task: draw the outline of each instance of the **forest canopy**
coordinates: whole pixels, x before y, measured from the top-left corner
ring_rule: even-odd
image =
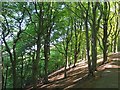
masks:
[[[76,63],[83,60],[87,60],[88,66],[88,75],[94,76],[94,72],[96,71],[97,65],[97,61],[99,54],[103,59],[102,65],[108,60],[107,57],[111,52],[119,52],[120,50],[120,2],[2,2],[1,4],[0,27],[1,43],[0,41],[2,60],[2,88],[24,88],[29,85],[33,85],[34,89],[37,85],[37,81],[41,81],[45,83],[49,83],[48,75],[51,73],[64,67],[64,78],[68,77],[67,76],[67,68],[71,65],[73,65],[73,68],[76,67]]]

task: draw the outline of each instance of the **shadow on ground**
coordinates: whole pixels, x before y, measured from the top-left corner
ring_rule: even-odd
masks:
[[[50,83],[46,84],[38,84],[38,88],[43,88],[56,89],[60,88],[63,89],[80,88],[116,88],[120,87],[118,85],[119,82],[117,81],[120,81],[118,77],[120,74],[120,53],[116,53],[118,54],[114,54],[109,57],[110,61],[103,65],[98,67],[98,71],[96,73],[95,71],[95,76],[94,78],[88,77],[87,76],[88,71],[87,67],[87,63],[85,62],[80,63],[74,68],[68,69],[67,74],[67,78],[64,79],[63,76],[64,78],[64,74],[63,72],[64,68],[63,70],[61,69],[62,71],[58,71],[52,74],[49,78]],[[103,59],[99,60],[98,61],[103,61],[101,60]],[[102,62],[98,62],[100,63]]]
[[[118,60],[113,60],[109,63],[105,65],[103,70],[102,71],[98,71],[96,74],[95,78],[92,78],[88,80],[84,81],[84,83],[79,82],[79,81],[71,87],[69,88],[120,88],[119,86],[120,82],[119,84],[120,78],[119,79],[120,71],[120,58],[119,60],[117,59]]]

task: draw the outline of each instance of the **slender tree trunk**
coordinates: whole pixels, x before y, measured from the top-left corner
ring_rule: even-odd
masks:
[[[21,88],[23,88],[23,55],[21,55],[22,59],[21,64],[22,65],[21,70]]]
[[[118,32],[118,37],[119,35],[120,29],[118,25],[119,25],[119,21],[118,23],[119,18],[117,16],[116,20],[117,24],[116,22],[116,32]],[[115,33],[114,46],[114,54],[116,52],[117,44],[117,33]],[[118,31],[118,29],[119,29],[119,30]]]
[[[34,74],[35,70],[35,60],[33,58],[32,63],[32,77],[33,81],[32,79],[33,83],[33,87],[35,88],[35,84],[36,80],[35,82],[36,77],[35,79],[35,72]]]
[[[97,3],[96,1],[94,6],[93,4],[93,10],[92,8],[93,14],[93,19],[92,32],[92,67],[93,73],[96,69],[96,65],[97,59],[97,48],[96,44],[97,46],[96,41],[97,36],[96,23],[96,13]]]
[[[120,51],[120,33],[119,31],[118,37],[117,50],[119,53]],[[118,14],[119,16],[117,16],[120,17],[120,6],[120,2],[119,1],[118,8],[119,6],[118,12]],[[120,23],[120,22],[119,22],[118,23],[118,29],[120,32],[120,25],[119,27]],[[120,19],[120,18],[119,19],[118,17],[118,22],[119,20],[120,21]]]
[[[39,70],[38,69],[38,65],[40,58],[40,49],[41,47],[40,36],[38,36],[37,45],[36,58],[37,59],[33,61],[33,84],[34,82],[33,86],[35,89],[37,85],[38,75]],[[38,33],[38,35],[39,35],[39,34]]]
[[[45,35],[45,41],[44,46],[44,50],[45,64],[45,83],[46,83],[50,82],[48,80],[48,64],[50,56],[50,39],[51,31],[53,26],[51,26],[54,24],[54,19],[52,17],[52,10],[50,5],[50,3],[48,7],[50,12],[48,15],[49,20],[48,21],[47,31]],[[52,25],[50,24],[52,23]],[[50,15],[49,16],[49,14],[50,14]],[[53,20],[52,21],[52,19],[53,19]]]
[[[12,65],[12,69],[13,77],[12,75],[13,81],[13,87],[14,89],[17,88],[17,82],[15,81],[17,81],[16,68],[16,61],[13,61]]]
[[[12,66],[12,72],[13,84],[13,88],[17,88],[17,85],[16,80],[17,82],[16,77],[16,56],[15,49],[16,43],[14,43],[13,50],[13,56],[12,53],[11,54],[10,49],[5,39],[4,32],[3,34],[3,40],[6,47],[8,54],[9,52],[10,59]]]
[[[43,10],[42,12],[43,8],[43,2],[40,2],[39,7],[40,7],[39,18],[39,24],[37,30],[37,42],[36,40],[37,47],[36,54],[36,58],[33,62],[33,81],[34,85],[33,83],[33,88],[36,88],[37,87],[38,73],[39,72],[38,67],[39,62],[40,58],[40,54],[41,44],[41,36],[43,33],[42,34],[43,30]]]
[[[1,54],[0,52],[1,56],[0,58],[2,59],[2,63],[1,61],[2,65],[2,90],[4,89],[4,64],[3,63],[4,59],[2,54],[4,53],[2,53],[3,47],[3,43],[1,41]]]
[[[86,13],[85,25],[86,31],[86,43],[87,55],[88,65],[89,75],[93,75],[92,69],[91,66],[91,62],[89,53],[90,49],[89,39],[88,26],[88,14],[90,3],[88,1],[88,9]]]
[[[48,65],[50,54],[50,36],[52,28],[52,25],[49,30],[49,28],[47,28],[47,32],[45,37],[44,50],[45,64],[45,83],[46,83],[50,82],[48,80]]]
[[[78,46],[77,48],[78,44],[77,46],[78,41],[77,36],[76,23],[75,19],[74,22],[75,20],[74,24],[75,22],[74,26],[75,34],[75,43],[74,56],[74,66],[73,66],[74,68],[77,61],[77,50]]]
[[[74,57],[74,66],[72,67],[76,67],[76,65],[75,65],[77,62],[77,50],[75,48]]]
[[[4,75],[2,74],[2,90],[4,89]],[[2,72],[3,73],[3,72]]]
[[[111,40],[111,46],[110,44],[111,49],[111,53],[113,51],[112,47],[113,45]]]
[[[107,42],[107,29],[104,29],[104,33],[103,44],[103,65],[107,60],[107,44],[106,46]]]
[[[68,57],[68,46],[72,36],[72,29],[71,32],[70,38],[66,37],[65,40],[66,38],[65,43],[64,49],[65,51],[64,55],[65,57],[65,63],[64,74],[64,78],[68,77],[67,76],[67,72],[66,68],[67,70]],[[69,30],[68,28],[66,34],[69,35]],[[64,45],[64,42],[63,43]]]
[[[117,47],[118,47],[117,51],[120,52],[120,33],[118,36],[118,42]]]
[[[85,55],[84,56],[86,61],[86,52],[84,52]]]
[[[48,50],[48,40],[47,42],[48,37],[47,39],[46,37],[44,47],[44,51],[45,63],[45,68],[44,66],[45,72],[45,83],[48,83],[48,53],[49,55]]]
[[[13,46],[13,55],[14,61],[12,63],[13,67],[12,65],[13,69],[13,88],[18,88],[17,85],[18,87],[17,83],[17,79],[16,66],[16,58],[17,60],[15,48],[16,46],[16,42]]]
[[[116,45],[117,41],[116,43],[117,38],[115,38],[114,43],[114,54],[116,51]]]
[[[103,60],[102,64],[104,64],[107,60],[107,28],[108,22],[107,15],[108,14],[104,14],[103,18],[104,22],[103,29]],[[107,2],[104,2],[104,12],[106,13],[107,11]]]
[[[7,83],[8,71],[8,65],[6,68],[6,74],[5,81],[4,90],[6,90]]]
[[[44,53],[46,53],[45,58],[45,83],[48,83],[48,56],[46,52]]]
[[[64,78],[68,77],[67,76],[67,61],[68,61],[67,57],[68,47],[68,42],[66,45],[65,58],[65,67],[64,74]]]

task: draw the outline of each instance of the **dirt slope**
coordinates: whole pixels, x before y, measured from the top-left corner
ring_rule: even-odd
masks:
[[[76,88],[116,88],[120,87],[118,85],[118,81],[120,81],[118,77],[120,73],[120,53],[115,53],[117,54],[113,54],[108,57],[109,61],[109,62],[104,65],[100,66],[97,69],[99,70],[94,74],[97,75],[93,78],[88,78],[87,75],[88,71],[87,67],[87,63],[86,61],[82,61],[76,64],[78,65],[74,68],[73,69],[71,65],[71,68],[68,68],[67,73],[67,78],[64,79],[64,72],[63,74],[64,68],[61,69],[49,75],[49,79],[50,83],[46,84],[44,84],[44,85],[40,83],[39,85],[38,83],[38,88],[61,88],[65,89]],[[96,62],[100,63],[104,59],[98,59],[98,61]]]

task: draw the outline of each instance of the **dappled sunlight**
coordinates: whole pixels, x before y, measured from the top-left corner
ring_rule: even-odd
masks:
[[[71,88],[77,88],[75,87],[79,88],[77,87],[82,88],[86,87],[89,88],[94,87],[95,84],[96,86],[103,82],[102,80],[104,80],[104,77],[109,78],[107,77],[112,77],[111,75],[115,74],[113,73],[118,73],[118,70],[116,69],[120,68],[119,61],[118,59],[112,60],[114,59],[114,57],[111,61],[105,64],[98,67],[98,71],[94,73],[97,75],[92,79],[88,80],[87,78],[85,79],[83,78],[87,77],[88,70],[87,66],[87,62],[85,61],[78,62],[76,65],[77,66],[73,68],[71,67],[67,69],[67,78],[64,78],[64,68],[62,68],[59,70],[51,74],[51,77],[49,74],[49,80],[51,83],[40,86],[40,88],[64,88],[64,90]],[[97,62],[99,63],[103,61],[103,59],[98,59]],[[115,86],[114,84],[115,82],[112,83],[113,87]],[[112,72],[115,70],[117,72]],[[93,82],[93,83],[90,84],[90,82]],[[96,81],[97,83],[96,85],[95,83]],[[82,83],[83,82],[84,80],[84,83]],[[94,79],[94,82],[93,81]],[[99,81],[100,80],[102,81]],[[81,81],[81,84],[80,83]]]
[[[56,71],[52,73],[48,76],[49,78],[55,76],[59,73],[64,71],[64,68],[60,68],[62,69]]]
[[[116,65],[105,65],[105,68],[120,68],[120,66]]]
[[[40,88],[46,88],[44,87],[48,88],[52,88],[51,87],[53,88],[56,87],[60,87],[60,88],[64,87],[68,87],[68,86],[73,84],[74,83],[78,82],[80,80],[85,76],[87,75],[87,66],[86,62],[82,61],[80,63],[79,61],[76,65],[76,67],[72,68],[73,67],[69,68],[68,67],[67,74],[67,78],[64,79],[64,68],[61,69],[55,72],[50,75],[49,76],[49,80],[51,83],[40,86]]]
[[[114,60],[120,60],[120,52],[119,52],[109,55],[109,59]]]
[[[94,0],[95,2],[90,1],[86,2],[88,0],[70,0],[76,2],[64,2],[69,0],[62,0],[61,4],[60,2],[56,0],[50,1],[52,0],[22,0],[23,2],[14,2],[17,0],[5,0],[11,2],[2,2],[0,5],[2,5],[0,19],[1,23],[0,25],[1,37],[0,47],[1,45],[0,51],[1,49],[0,66],[1,71],[0,74],[0,89],[7,89],[11,88],[16,89],[18,88],[28,90],[32,89],[49,88],[51,89],[56,88],[68,89],[71,88],[92,88],[100,86],[98,85],[109,87],[114,86],[112,87],[117,87],[118,75],[120,67],[120,49],[119,20],[120,2],[102,2],[106,0]],[[110,86],[108,85],[110,81]]]
[[[114,59],[114,58],[108,62],[107,63],[102,65],[97,68],[98,71],[95,72],[95,77],[93,78],[87,78],[88,72],[87,62],[85,61],[81,61],[76,64],[76,68],[75,66],[73,69],[72,64],[70,68],[67,68],[67,76],[68,77],[64,78],[64,68],[59,69],[61,70],[56,71],[49,75],[49,83],[47,84],[38,84],[38,87],[41,88],[64,88],[64,90],[71,88],[98,88],[105,87],[105,85],[107,86],[108,87],[116,87],[119,85],[116,85],[118,76],[117,76],[118,74],[116,73],[120,73],[118,70],[120,67],[120,59]],[[111,81],[112,79],[111,86],[110,86],[105,82],[109,82],[109,77]],[[102,59],[98,59],[97,62],[100,63],[104,60]],[[101,84],[103,83],[106,83],[102,87]],[[116,56],[115,58],[117,58]]]
[[[68,76],[72,76],[71,77],[75,75],[79,75],[79,74],[87,72],[87,70],[86,69],[80,70],[82,69],[78,69],[77,71],[70,72],[69,71]]]
[[[84,76],[77,79],[72,82],[77,82],[81,80],[85,77],[87,76],[87,74],[85,75]]]
[[[49,79],[49,81],[53,81],[58,80],[64,78],[64,74],[62,73],[63,74],[59,74]]]

